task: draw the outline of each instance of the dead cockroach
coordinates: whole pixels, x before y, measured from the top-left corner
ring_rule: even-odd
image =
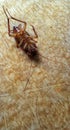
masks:
[[[31,25],[35,36],[31,36],[26,30],[27,23],[24,21],[19,20],[11,16],[7,9],[4,8],[4,5],[3,8],[5,14],[7,18],[8,24],[8,32],[9,36],[14,37],[16,42],[17,48],[21,48],[27,55],[30,59],[36,62],[39,62],[40,61],[40,57],[41,55],[44,59],[45,57],[40,54],[36,45],[38,36],[35,29],[33,25]],[[13,26],[13,28],[11,31],[10,26],[10,19],[11,19],[15,20],[24,24],[24,28],[22,25],[23,24],[19,24],[18,26]],[[25,89],[29,81],[29,77],[26,83],[25,87]],[[31,78],[32,73],[30,76]]]
[[[17,47],[17,48],[21,48],[28,56],[29,58],[35,61],[39,61],[39,54],[38,49],[36,45],[38,36],[35,29],[33,25],[31,25],[34,33],[35,35],[36,36],[31,36],[26,30],[27,23],[24,21],[19,20],[11,16],[7,9],[5,10],[4,6],[3,8],[4,12],[7,18],[8,24],[8,32],[9,36],[14,37],[16,41]],[[23,24],[19,24],[18,26],[13,26],[13,30],[10,29],[10,19],[11,19],[15,20],[24,24],[24,28],[22,25]],[[8,16],[9,14],[9,18]]]

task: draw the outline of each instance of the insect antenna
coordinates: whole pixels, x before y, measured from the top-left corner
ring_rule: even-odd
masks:
[[[25,91],[30,80],[30,78],[31,78],[34,71],[34,69],[31,73],[32,64],[31,62],[31,64],[29,74],[29,78],[28,78],[26,83],[25,86],[24,90],[22,91]],[[45,59],[49,59],[47,58],[41,54],[39,52],[39,55]],[[36,64],[35,68],[37,66]]]
[[[29,78],[28,78],[26,83],[25,86],[24,90],[22,91],[25,91],[28,84],[30,80],[30,78],[31,78],[34,71],[34,69],[31,73],[32,64],[31,62],[29,74]],[[37,66],[36,64],[35,68]]]
[[[45,59],[49,59],[48,58],[39,53],[39,55]]]
[[[22,91],[25,91],[28,84],[32,75],[32,73],[30,73],[31,72],[32,64],[31,62],[30,68],[29,74],[29,78],[28,78],[26,83],[25,86],[24,90]]]

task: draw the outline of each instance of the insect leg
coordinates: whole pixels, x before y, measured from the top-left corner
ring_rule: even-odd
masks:
[[[11,16],[8,10],[7,11],[8,15],[9,13],[10,18],[19,22],[25,23],[24,24],[24,30],[25,32],[26,28],[27,23],[26,22],[15,18]]]
[[[34,38],[38,38],[38,35],[33,25],[31,25],[35,35]]]
[[[10,23],[9,18],[7,14],[5,8],[4,10],[4,5],[3,8],[5,14],[7,18],[8,24],[8,32],[9,36],[13,36],[14,38],[15,34],[11,33],[10,27]]]
[[[23,38],[18,45],[17,43],[17,48],[20,48],[21,44],[22,46]]]
[[[10,26],[9,18],[7,19],[8,21],[8,32],[9,36],[15,37],[16,34],[11,33]]]

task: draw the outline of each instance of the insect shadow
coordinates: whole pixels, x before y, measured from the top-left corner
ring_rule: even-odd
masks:
[[[36,44],[37,43],[38,35],[33,25],[31,25],[32,27],[33,33],[34,31],[34,36],[32,36],[26,31],[27,23],[24,21],[22,21],[11,16],[8,10],[4,8],[4,5],[3,8],[5,14],[7,18],[8,28],[8,34],[10,37],[14,37],[14,40],[15,38],[17,48],[21,48],[22,52],[23,50],[29,58],[29,59],[34,61],[35,62],[39,64],[41,61],[41,56],[45,58],[45,57],[40,54],[38,50],[38,48]],[[10,19],[12,19],[16,21],[20,22],[24,24],[24,26],[21,25],[23,24],[19,24],[18,26],[13,26],[13,28],[11,31],[10,26]],[[26,83],[25,87],[25,89],[28,83],[30,78],[29,77]],[[32,67],[32,64],[31,65]],[[31,70],[31,67],[30,68]]]

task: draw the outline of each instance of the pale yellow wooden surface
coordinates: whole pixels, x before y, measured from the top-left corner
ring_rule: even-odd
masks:
[[[69,112],[70,100],[70,46],[70,37],[69,39],[70,31],[70,26],[69,22],[70,18],[70,12],[69,7],[70,3],[69,0],[0,0],[0,130],[70,130],[69,119],[70,110]],[[16,48],[16,44],[13,38],[10,38],[7,33],[7,20],[2,8],[3,4],[5,6],[4,7],[8,9],[11,15],[21,20],[25,20],[27,23],[27,29],[32,35],[30,24],[34,25],[39,37],[38,39],[38,43],[37,43],[40,53],[46,57],[46,59],[42,58],[42,62],[35,67],[35,63],[32,63],[32,67],[30,72],[31,61],[27,58],[27,57],[21,50]],[[32,76],[28,85],[25,92],[24,93],[24,88],[27,81],[27,80],[32,72],[33,72]],[[18,24],[15,21],[14,25]]]

